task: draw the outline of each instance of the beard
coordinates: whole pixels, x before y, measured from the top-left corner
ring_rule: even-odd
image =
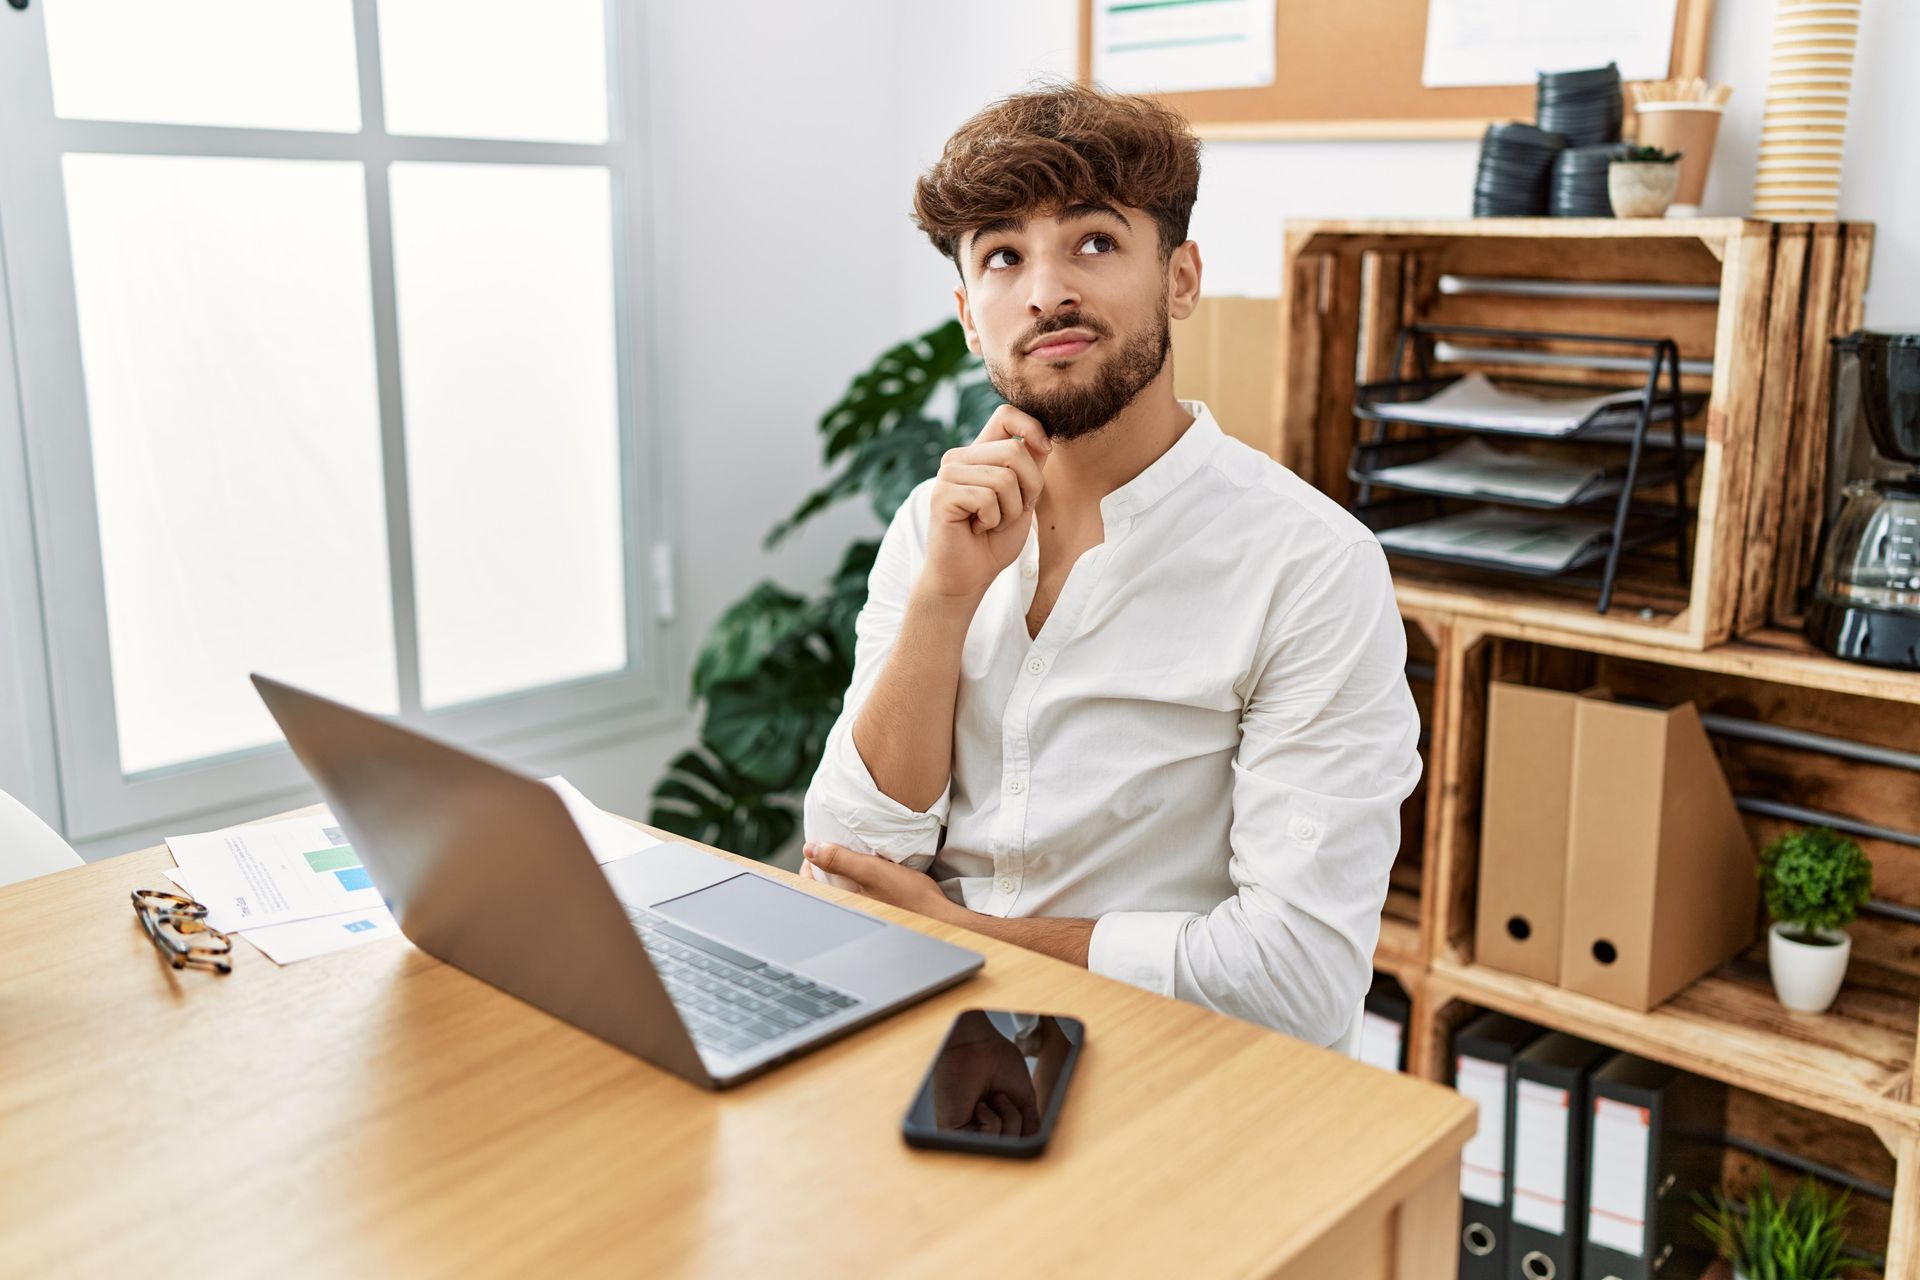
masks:
[[[1155,325],[1134,334],[1095,372],[1091,385],[1038,387],[1024,374],[1025,356],[1017,355],[1004,365],[987,358],[987,371],[993,387],[1006,402],[1040,422],[1052,442],[1072,440],[1101,429],[1116,418],[1165,366],[1170,350],[1170,316],[1163,297]],[[1022,349],[1047,333],[1073,328],[1087,329],[1104,342],[1112,338],[1111,328],[1073,312],[1059,316],[1023,338]]]

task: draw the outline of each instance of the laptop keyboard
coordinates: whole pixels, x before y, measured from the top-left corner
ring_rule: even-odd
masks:
[[[633,920],[654,965],[697,1046],[737,1054],[797,1030],[859,1003],[858,999],[708,939],[654,913],[628,906],[627,914]]]

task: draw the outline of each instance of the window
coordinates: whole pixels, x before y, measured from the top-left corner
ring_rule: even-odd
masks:
[[[301,787],[304,781],[246,678],[256,670],[489,747],[602,723],[660,701],[652,593],[644,589],[659,506],[641,480],[645,363],[627,299],[644,295],[640,148],[617,106],[640,64],[599,0],[549,0],[533,9],[503,0],[63,0],[0,12],[0,204],[67,831],[77,841]]]

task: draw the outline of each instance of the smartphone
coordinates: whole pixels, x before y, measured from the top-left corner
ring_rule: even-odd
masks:
[[[973,1009],[960,1012],[949,1030],[903,1120],[903,1137],[911,1146],[1025,1158],[1040,1155],[1053,1133],[1085,1036],[1084,1024],[1074,1018],[1055,1014]]]

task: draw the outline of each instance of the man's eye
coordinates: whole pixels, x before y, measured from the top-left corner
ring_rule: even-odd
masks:
[[[984,260],[984,265],[990,269],[1000,269],[1004,266],[1011,265],[1011,263],[1000,264],[995,261],[1003,255],[1013,255],[1013,250],[1006,248],[993,250]]]
[[[1091,245],[1101,246],[1098,252],[1107,252],[1117,248],[1117,244],[1112,237],[1101,233],[1097,233],[1088,237],[1082,244],[1082,250]]]

